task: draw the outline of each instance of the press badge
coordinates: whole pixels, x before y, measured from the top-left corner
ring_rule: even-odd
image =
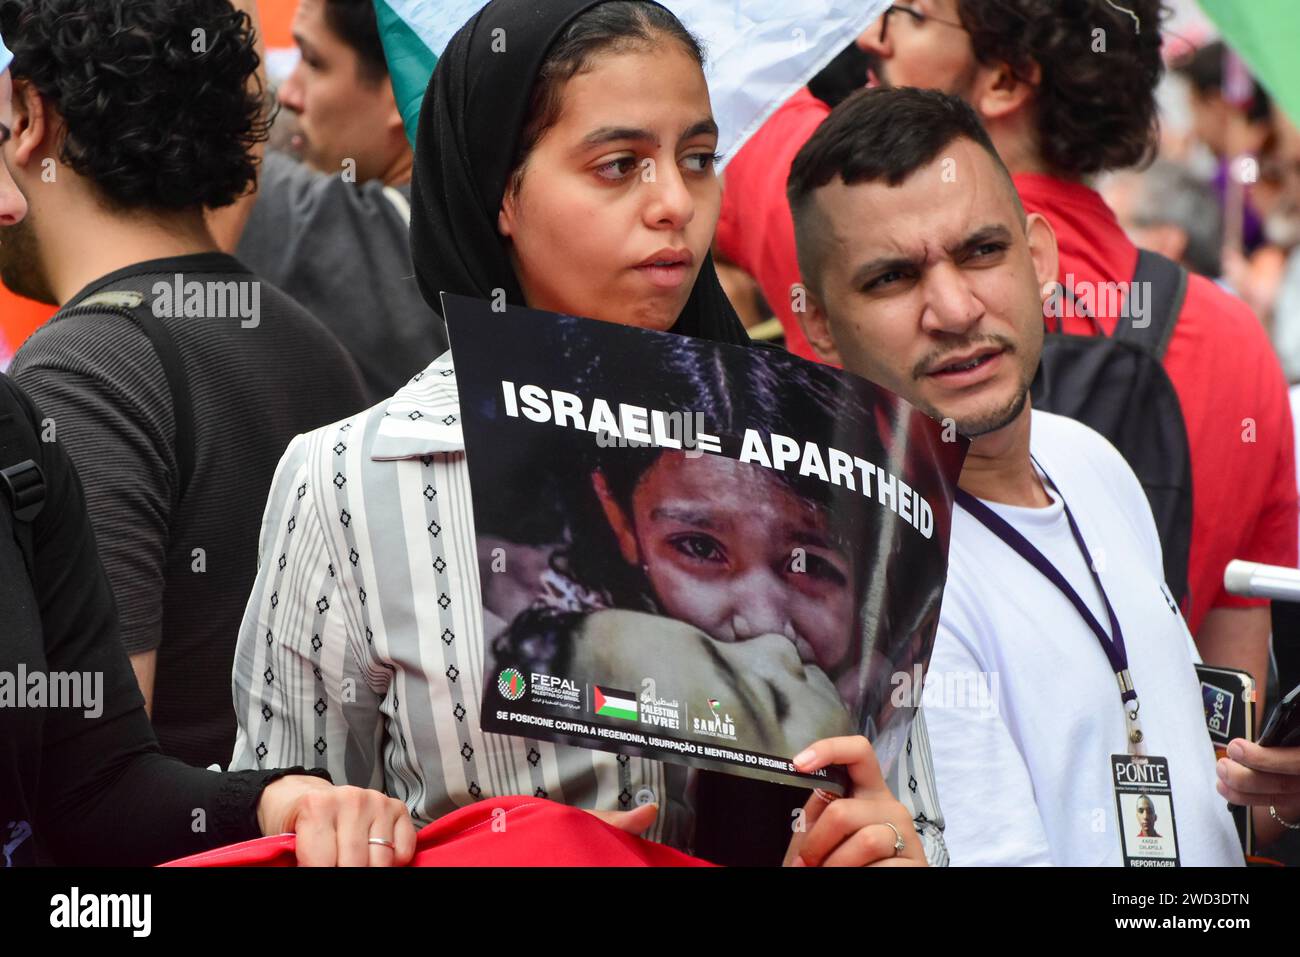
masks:
[[[1167,759],[1157,756],[1139,756],[1121,754],[1110,757],[1125,867],[1153,868],[1178,867],[1179,863],[1171,785]]]

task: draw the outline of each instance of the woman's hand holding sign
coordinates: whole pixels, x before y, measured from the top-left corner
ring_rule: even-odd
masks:
[[[846,766],[850,780],[850,795],[836,800],[816,790],[804,806],[803,819],[787,850],[784,866],[926,866],[925,856],[910,813],[893,795],[884,781],[877,759],[869,742],[862,735],[819,739],[793,759],[798,771],[808,773],[833,765]]]
[[[834,764],[846,767],[850,781],[850,796],[835,799],[816,790],[804,806],[802,822],[787,850],[783,866],[819,866],[842,867],[873,866],[928,866],[909,811],[895,798],[884,781],[874,752],[865,736],[846,736],[820,739],[793,759],[798,771],[809,773]],[[647,805],[631,811],[590,811],[598,818],[631,834],[641,834],[654,822],[658,805]]]

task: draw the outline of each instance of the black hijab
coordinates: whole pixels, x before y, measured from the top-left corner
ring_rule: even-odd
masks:
[[[497,232],[498,215],[536,78],[551,46],[576,17],[607,0],[491,0],[455,34],[438,62],[423,101],[418,127],[412,190],[411,250],[420,290],[434,311],[441,314],[440,291],[491,299],[494,289],[504,289],[508,303],[526,305],[507,251],[507,241]],[[706,256],[690,296],[672,331],[715,341],[744,344],[750,342],[720,284],[710,254]],[[494,37],[504,36],[506,51],[493,52]]]

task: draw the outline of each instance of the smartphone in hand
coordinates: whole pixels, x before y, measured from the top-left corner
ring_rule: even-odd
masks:
[[[1257,743],[1266,747],[1293,747],[1300,746],[1300,686],[1296,686],[1282,699],[1273,710]]]

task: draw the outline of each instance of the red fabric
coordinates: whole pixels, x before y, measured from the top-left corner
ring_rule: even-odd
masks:
[[[1189,570],[1190,606],[1186,619],[1194,635],[1209,610],[1218,607],[1251,607],[1268,602],[1231,596],[1223,588],[1223,569],[1233,557],[1295,568],[1297,561],[1297,493],[1293,433],[1286,381],[1263,327],[1244,303],[1204,277],[1193,275],[1164,364],[1180,400],[1189,438],[1193,479],[1193,521]],[[1060,278],[1074,283],[1127,282],[1136,268],[1137,250],[1099,194],[1084,185],[1037,174],[1016,175],[1016,185],[1027,211],[1043,213],[1055,230],[1060,252]],[[1087,318],[1066,318],[1063,331],[1076,335],[1091,332]],[[1106,333],[1113,332],[1118,316],[1102,314],[1098,317]]]
[[[16,295],[0,283],[0,354],[15,353],[32,332],[50,318],[57,311],[55,306],[48,306]]]
[[[708,867],[714,865],[612,827],[583,810],[533,797],[505,797],[473,803],[424,826],[417,836],[417,849],[409,867],[485,866],[500,867],[546,866],[551,867]],[[162,867],[229,867],[240,866],[283,867],[296,866],[294,834],[273,836],[237,844],[168,862]]]
[[[818,360],[792,311],[790,287],[799,281],[793,223],[786,195],[786,184],[794,157],[831,110],[804,88],[779,108],[730,161],[724,169],[723,203],[715,240],[719,254],[753,276],[784,330],[788,350],[804,358]]]

